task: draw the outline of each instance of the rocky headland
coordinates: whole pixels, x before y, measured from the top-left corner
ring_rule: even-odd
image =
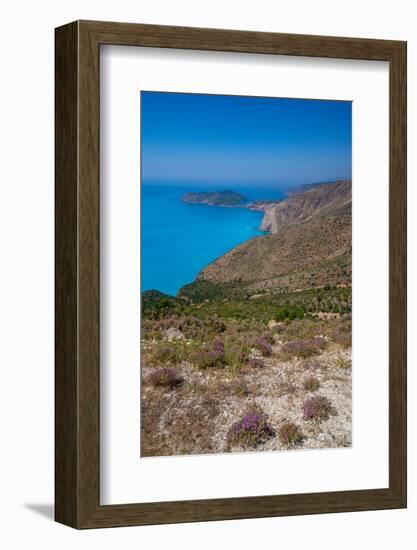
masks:
[[[249,208],[264,212],[261,228],[270,234],[254,238],[233,249],[203,269],[199,275],[198,280],[214,283],[238,283],[249,291],[279,288],[302,289],[313,288],[328,285],[351,286],[351,181],[344,181],[317,186],[278,202],[260,202],[248,204]]]
[[[192,204],[203,204],[213,206],[222,206],[224,207],[239,206],[245,203],[247,199],[244,195],[230,190],[222,190],[224,191],[206,192],[188,192],[181,198],[182,202]]]

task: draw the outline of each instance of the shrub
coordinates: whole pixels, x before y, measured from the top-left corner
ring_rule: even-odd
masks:
[[[224,345],[221,341],[217,340],[213,343],[212,348],[206,348],[202,350],[196,354],[194,359],[197,364],[203,369],[208,368],[220,368],[224,367],[226,363],[225,358],[225,354]]]
[[[156,387],[164,387],[173,388],[180,385],[184,382],[184,379],[179,375],[175,369],[171,368],[160,368],[155,370],[149,375],[148,380],[149,383]]]
[[[342,369],[346,370],[351,369],[352,365],[352,363],[351,359],[347,359],[341,356],[337,358],[336,358],[335,362],[336,366]]]
[[[289,447],[293,447],[302,442],[304,438],[304,436],[299,426],[291,422],[286,422],[280,426],[278,433],[280,441],[285,445]]]
[[[295,306],[283,306],[285,307],[278,308],[275,313],[274,318],[275,321],[281,321],[288,320],[301,319],[305,316],[305,311],[304,307],[300,306],[299,307]]]
[[[259,350],[262,354],[264,356],[270,356],[272,353],[272,347],[271,345],[265,338],[261,337],[262,338],[257,338],[254,342],[254,347]]]
[[[234,379],[230,384],[230,389],[233,394],[240,397],[244,397],[249,395],[249,389],[245,381],[237,379]]]
[[[313,392],[318,390],[320,387],[320,383],[318,379],[313,376],[309,376],[304,380],[303,384],[303,388],[307,391]]]
[[[175,356],[175,351],[171,345],[170,347],[167,343],[166,345],[162,345],[157,347],[154,354],[154,359],[158,361],[165,362],[171,361]]]
[[[217,352],[216,353],[224,355],[224,346],[223,342],[219,340],[215,340],[213,343],[213,351]]]
[[[274,336],[272,332],[267,332],[263,334],[262,338],[271,345],[275,343],[275,341]]]
[[[336,329],[331,335],[331,336],[335,343],[339,344],[342,348],[346,349],[351,347],[352,343],[351,330],[348,331],[344,330]]]
[[[228,431],[227,438],[228,447],[240,446],[246,448],[253,448],[260,444],[265,442],[269,438],[275,435],[274,431],[267,421],[267,417],[262,411],[251,411],[246,414],[239,420],[232,425]]]
[[[286,319],[286,315],[283,309],[281,308],[279,308],[276,312],[274,316],[274,320],[278,322],[281,322],[285,320]]]
[[[186,350],[182,342],[172,342],[171,344],[165,343],[161,343],[156,346],[153,356],[153,362],[158,363],[168,363],[177,364],[181,362],[185,358],[186,354]]]
[[[251,358],[250,358],[248,362],[248,366],[252,368],[264,368],[265,366],[265,364],[261,359],[253,357]]]
[[[283,344],[281,351],[284,355],[300,357],[301,358],[308,358],[319,354],[326,347],[326,342],[324,338],[318,337],[314,338],[294,341]]]
[[[280,395],[290,394],[294,393],[297,389],[297,387],[293,382],[287,381],[280,381],[278,385],[278,389],[280,393]]]
[[[315,396],[309,398],[304,402],[303,407],[303,418],[306,420],[326,420],[334,411],[330,400],[324,396]]]
[[[227,363],[233,366],[240,367],[244,365],[247,361],[249,356],[250,350],[248,346],[239,344],[235,344],[230,347],[226,353],[226,357]]]

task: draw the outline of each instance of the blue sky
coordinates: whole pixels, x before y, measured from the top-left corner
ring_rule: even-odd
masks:
[[[143,180],[164,183],[195,183],[211,186],[239,184],[286,185],[314,182],[351,177],[352,130],[351,125],[352,102],[190,94],[151,92],[141,92],[141,114],[142,174]]]

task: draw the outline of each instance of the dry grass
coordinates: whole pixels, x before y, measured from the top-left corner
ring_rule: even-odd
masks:
[[[187,337],[179,342],[167,342],[160,328],[148,327],[148,337],[143,341],[141,450],[142,456],[158,456],[217,453],[239,450],[276,450],[294,448],[321,448],[350,446],[351,442],[351,367],[350,350],[338,341],[340,334],[349,332],[343,325],[351,321],[336,319],[314,321],[308,319],[284,324],[269,338],[271,349],[270,355],[261,357],[261,351],[254,348],[249,353],[239,354],[239,342],[246,345],[247,339],[236,323],[226,324],[221,333],[206,326],[198,329],[198,338]],[[232,426],[243,419],[245,414],[254,408],[261,409],[271,430],[267,433],[260,428],[260,437],[247,445],[231,445],[229,434]],[[281,350],[283,343],[306,338],[326,338],[326,343],[313,358],[283,357]],[[210,349],[220,338],[224,346],[224,360],[219,368],[203,368],[193,361],[199,349]],[[305,420],[305,401],[314,396],[325,398],[321,404],[328,414],[317,414],[314,421]],[[182,383],[157,384],[150,382],[167,372]],[[251,343],[257,338],[265,339],[265,326],[251,331]],[[167,352],[166,346],[174,347],[174,353]],[[323,406],[331,402],[331,410]],[[221,350],[217,343],[215,349]]]

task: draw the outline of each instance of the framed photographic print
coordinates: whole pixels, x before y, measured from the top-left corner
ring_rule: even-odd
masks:
[[[56,30],[56,520],[76,529],[399,508],[406,507],[406,46],[405,42],[84,21],[76,21]]]

